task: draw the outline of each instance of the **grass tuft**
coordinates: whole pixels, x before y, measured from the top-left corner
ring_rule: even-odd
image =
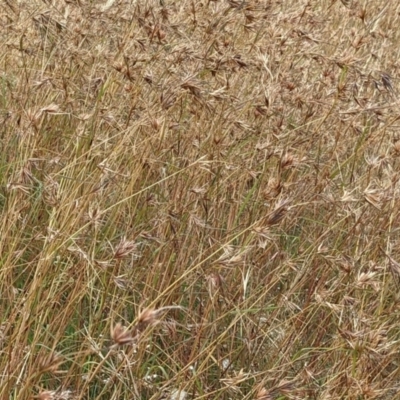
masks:
[[[69,1],[7,0],[0,5],[0,227],[0,398],[52,400],[169,399],[174,400],[393,399],[399,397],[400,311],[399,106],[399,7],[395,1],[203,0],[139,0]]]

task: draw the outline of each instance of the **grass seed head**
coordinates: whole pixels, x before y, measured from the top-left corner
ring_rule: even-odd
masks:
[[[159,321],[160,311],[152,308],[147,308],[140,312],[140,313],[137,319],[137,322],[133,329],[134,334],[142,333],[147,327],[156,325]]]
[[[114,259],[121,259],[131,254],[136,252],[138,248],[138,244],[134,241],[129,241],[124,238],[121,241],[116,248],[114,252]],[[135,256],[138,256],[137,252]]]
[[[286,215],[288,210],[288,201],[280,201],[272,212],[267,218],[267,222],[266,220],[267,225],[275,225],[282,221]]]
[[[65,362],[64,358],[60,355],[54,352],[49,352],[51,353],[45,354],[44,351],[39,354],[37,362],[38,369],[40,373],[51,373],[55,374],[60,372],[58,368]]]
[[[72,391],[68,390],[63,390],[51,391],[45,390],[47,391],[41,391],[38,395],[33,398],[35,398],[39,400],[72,400],[74,399],[74,395]]]
[[[114,327],[111,327],[111,337],[114,342],[115,346],[120,346],[132,343],[134,339],[132,336],[131,331],[123,326],[121,323],[117,323]]]
[[[266,388],[263,387],[256,393],[255,400],[274,400],[274,398]]]

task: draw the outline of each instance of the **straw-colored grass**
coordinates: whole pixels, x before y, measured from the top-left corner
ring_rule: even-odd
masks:
[[[400,331],[399,160],[400,156],[399,87],[400,6],[396,1],[274,0],[110,0],[4,0],[0,6],[0,229],[0,399],[176,399],[268,399],[395,399],[400,395]]]

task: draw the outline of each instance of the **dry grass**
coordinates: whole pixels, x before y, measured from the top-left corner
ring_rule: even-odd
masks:
[[[400,329],[399,162],[400,151],[398,79],[400,6],[395,1],[273,0],[117,0],[104,2],[84,0],[5,0],[0,6],[1,35],[0,114],[1,125],[0,192],[1,256],[0,399],[323,399],[390,399],[399,396]]]

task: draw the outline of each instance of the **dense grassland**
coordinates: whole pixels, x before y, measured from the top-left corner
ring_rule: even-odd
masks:
[[[101,2],[85,0],[4,0],[0,5],[0,399],[154,399],[261,399],[392,399],[400,397],[400,203],[400,103],[398,98],[400,47],[400,6],[396,1],[274,0],[112,0]]]

